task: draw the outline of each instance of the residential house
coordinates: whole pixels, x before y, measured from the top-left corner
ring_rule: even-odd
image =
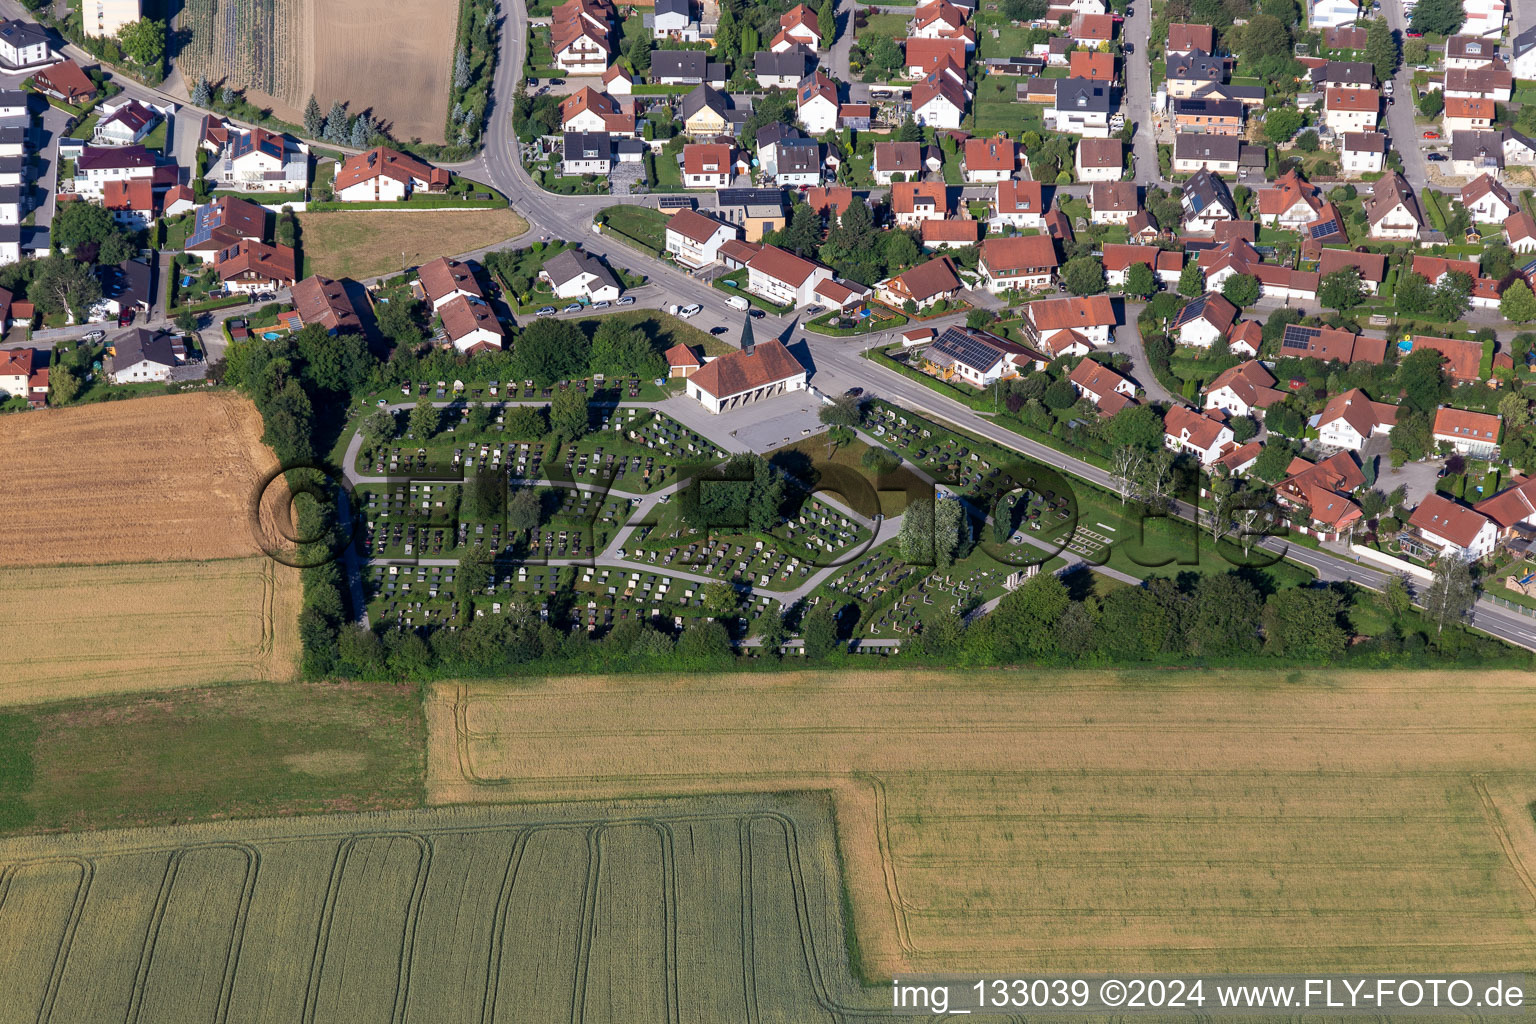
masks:
[[[988,387],[1001,380],[1011,379],[1032,368],[1043,368],[1047,360],[1039,353],[981,330],[956,325],[946,328],[923,352],[924,370],[945,380],[965,382],[979,389]],[[931,336],[931,328],[924,333]]]
[[[1044,226],[1044,209],[1042,183],[1035,181],[1023,181],[1007,180],[998,182],[994,201],[995,213],[991,222],[995,228],[1010,227],[1018,229],[1039,229]]]
[[[653,39],[668,39],[681,40],[691,27],[697,32],[697,22],[693,16],[691,0],[655,0],[653,13],[649,19]]]
[[[1349,132],[1342,135],[1340,169],[1347,176],[1359,176],[1369,173],[1379,173],[1384,169],[1388,138],[1382,133],[1372,132]]]
[[[143,328],[135,328],[113,337],[108,345],[111,354],[108,370],[112,383],[118,384],[168,381],[174,368],[185,363],[185,349],[179,338],[154,332]]]
[[[1341,451],[1314,464],[1300,457],[1294,458],[1287,470],[1287,478],[1275,488],[1276,503],[1283,508],[1297,508],[1305,511],[1307,521],[1296,527],[1298,532],[1315,536],[1326,542],[1336,541],[1345,536],[1363,519],[1363,511],[1347,496],[1364,484],[1364,477],[1353,455],[1346,451]]]
[[[1197,257],[1208,290],[1220,290],[1230,277],[1241,275],[1255,277],[1260,285],[1260,296],[1264,298],[1309,301],[1315,300],[1320,278],[1317,272],[1294,270],[1285,265],[1263,263],[1252,244],[1243,239],[1233,239],[1214,248],[1202,250]]]
[[[1489,130],[1495,115],[1495,104],[1492,100],[1480,98],[1450,97],[1445,100],[1442,122],[1445,133],[1453,136],[1460,132]]]
[[[1056,79],[1053,105],[1046,113],[1047,120],[1058,131],[1106,139],[1110,133],[1110,117],[1113,105],[1111,85],[1082,79]]]
[[[964,180],[968,183],[994,183],[1003,182],[1011,178],[1018,165],[1017,145],[1005,136],[995,136],[988,138],[973,138],[965,141],[963,152],[964,166]]]
[[[921,246],[924,251],[942,250],[963,248],[978,243],[983,232],[983,222],[972,219],[935,219],[923,221],[919,226]]]
[[[9,19],[0,24],[0,64],[7,72],[48,64],[58,59],[47,33],[40,25],[16,19]]]
[[[1111,243],[1103,243],[1102,248],[1102,262],[1105,269],[1107,284],[1112,287],[1123,287],[1130,267],[1140,263],[1153,271],[1155,280],[1165,286],[1175,286],[1182,271],[1184,256],[1183,252],[1163,250],[1154,246]]]
[[[1094,224],[1126,224],[1139,207],[1137,185],[1133,182],[1117,182],[1094,183],[1090,190],[1090,221]]]
[[[1417,239],[1425,221],[1417,199],[1405,179],[1394,171],[1375,183],[1374,192],[1363,200],[1363,208],[1369,222],[1369,237],[1376,239],[1413,241]]]
[[[603,92],[613,96],[632,95],[634,82],[631,74],[623,65],[614,64],[602,75]]]
[[[731,181],[733,164],[733,149],[730,145],[721,143],[692,143],[684,145],[682,156],[683,181],[686,188],[707,188],[716,189],[728,187]]]
[[[1189,301],[1181,308],[1172,325],[1171,331],[1180,345],[1206,349],[1227,336],[1238,315],[1238,308],[1219,294],[1209,293]]]
[[[695,50],[658,50],[651,57],[650,77],[653,83],[671,85],[695,85],[706,83],[718,89],[725,88],[727,78],[725,64],[709,61],[706,52]]]
[[[128,100],[105,112],[96,124],[93,134],[93,144],[109,146],[133,145],[143,142],[151,133],[162,118],[162,112],[136,100]]]
[[[1476,383],[1482,380],[1481,366],[1484,344],[1477,341],[1452,339],[1421,335],[1411,335],[1408,340],[1408,352],[1424,348],[1432,348],[1440,352],[1443,358],[1443,369],[1454,384]]]
[[[831,226],[840,220],[843,214],[856,200],[853,190],[846,186],[830,186],[826,187],[811,187],[803,193],[804,200],[822,219],[826,225]]]
[[[1343,61],[1329,60],[1312,69],[1309,75],[1309,81],[1314,90],[1321,91],[1332,89],[1371,89],[1376,87],[1375,70],[1371,63],[1363,61]]]
[[[1181,132],[1174,137],[1172,169],[1175,173],[1190,173],[1201,170],[1222,174],[1236,175],[1239,171],[1243,142],[1235,135],[1210,135],[1186,133]]]
[[[86,145],[76,161],[75,189],[77,193],[99,201],[108,182],[142,178],[148,180],[153,178],[157,164],[156,155],[141,146],[101,147]]]
[[[1059,262],[1054,241],[1047,234],[1004,238],[988,238],[981,243],[978,267],[985,288],[995,294],[1016,290],[1034,291],[1049,287],[1053,281]]]
[[[1459,70],[1482,68],[1491,64],[1498,56],[1498,48],[1496,43],[1490,42],[1477,35],[1471,34],[1456,34],[1445,40],[1443,55],[1443,66],[1448,70],[1454,69]]]
[[[1229,351],[1238,356],[1250,359],[1258,358],[1263,345],[1263,330],[1261,325],[1254,320],[1236,322],[1228,335],[1227,343]]]
[[[623,290],[612,271],[593,255],[574,249],[566,249],[547,260],[538,275],[550,284],[556,297],[563,300],[584,299],[594,302],[617,300]]]
[[[1487,459],[1497,457],[1502,421],[1499,415],[1456,409],[1442,405],[1437,410],[1432,430],[1432,437],[1435,443],[1449,445],[1455,453],[1481,459]]]
[[[152,182],[148,177],[123,180],[109,181],[104,184],[101,204],[112,213],[114,221],[136,231],[148,228],[157,216],[157,204]]]
[[[592,0],[569,0],[555,9],[550,24],[550,47],[555,66],[567,74],[580,75],[588,74],[602,75],[616,56],[616,48],[611,31],[612,8],[607,3],[597,3]]]
[[[1216,462],[1234,444],[1235,436],[1231,428],[1221,421],[1201,414],[1185,406],[1175,404],[1164,415],[1164,444],[1171,452],[1192,454],[1202,466],[1208,466]]]
[[[416,157],[382,146],[346,158],[336,173],[333,188],[336,201],[347,202],[405,200],[418,191],[441,193],[447,190],[453,176],[446,169],[434,167]]]
[[[1459,177],[1471,178],[1485,173],[1498,177],[1505,166],[1505,134],[1496,130],[1461,130],[1453,133],[1448,168],[1448,173]]]
[[[774,172],[774,184],[781,186],[795,188],[818,185],[822,178],[822,145],[814,139],[798,137],[782,139],[773,146]]]
[[[62,60],[52,65],[38,70],[29,80],[42,93],[72,105],[78,105],[89,101],[96,93],[97,87],[90,77],[73,61]]]
[[[1106,139],[1084,138],[1078,144],[1075,161],[1076,180],[1080,183],[1088,183],[1120,180],[1125,170],[1124,148],[1121,140],[1112,138]]]
[[[1374,89],[1344,88],[1331,88],[1326,91],[1323,118],[1325,124],[1335,133],[1341,135],[1347,132],[1361,132],[1374,131],[1378,123],[1380,107],[1380,93]]]
[[[1493,177],[1483,174],[1463,187],[1461,191],[1462,204],[1478,223],[1503,223],[1515,214],[1519,209],[1510,192]]]
[[[745,264],[749,274],[747,290],[778,304],[798,308],[813,303],[817,284],[834,276],[830,269],[802,258],[776,246],[765,245]]]
[[[1292,169],[1275,180],[1275,187],[1256,190],[1258,219],[1262,225],[1289,230],[1297,230],[1316,219],[1325,204],[1317,188],[1302,178],[1297,170]]]
[[[1482,514],[1437,493],[1431,493],[1424,498],[1409,518],[1403,541],[1408,545],[1421,546],[1437,556],[1458,558],[1464,561],[1475,561],[1492,555],[1500,533],[1494,522]]]
[[[939,256],[877,284],[877,294],[882,302],[894,308],[907,309],[909,301],[917,311],[928,309],[941,300],[952,301],[964,287],[954,263],[946,256]]]
[[[818,52],[822,40],[816,11],[802,3],[780,17],[780,31],[771,42],[770,49],[778,52],[796,45],[803,46],[813,52]]]
[[[255,203],[234,196],[222,196],[196,209],[192,228],[182,249],[185,253],[206,262],[217,259],[220,253],[241,241],[263,242],[266,237],[266,210]]]
[[[741,228],[744,242],[753,243],[760,242],[765,234],[782,229],[786,224],[782,191],[778,189],[733,189],[717,191],[717,203],[714,213],[716,217]],[[722,256],[726,252],[722,246]]]
[[[1197,87],[1190,98],[1204,100],[1236,102],[1250,110],[1262,107],[1267,97],[1266,89],[1262,86],[1237,85],[1229,83],[1208,82]]]
[[[1105,52],[1078,50],[1072,53],[1069,58],[1069,77],[1112,84],[1116,81],[1115,68],[1115,59],[1113,55]]]
[[[1444,96],[1447,100],[1453,97],[1485,99],[1503,103],[1512,99],[1514,76],[1501,62],[1497,61],[1490,65],[1471,70],[1450,70],[1445,73],[1443,86]]]
[[[1113,38],[1115,19],[1107,14],[1080,12],[1072,17],[1067,29],[1067,35],[1079,48],[1094,49],[1106,48]]]
[[[1166,89],[1169,99],[1180,99],[1193,97],[1203,87],[1224,82],[1226,77],[1226,62],[1205,51],[1198,50],[1189,53],[1169,56],[1166,62]]]
[[[1252,358],[1224,371],[1206,386],[1203,409],[1221,411],[1232,417],[1251,417],[1262,419],[1267,408],[1285,401],[1288,393],[1275,387],[1276,379],[1262,363]]]
[[[561,131],[606,132],[617,137],[634,137],[636,133],[636,124],[633,104],[622,109],[617,100],[606,94],[597,92],[589,87],[583,87],[560,103]]]
[[[592,132],[565,132],[563,136],[561,173],[565,175],[608,175],[613,166],[613,138],[605,131]]]
[[[29,348],[0,350],[0,400],[20,398],[27,400],[30,407],[37,408],[45,405],[48,391],[49,367],[40,365],[36,350]]]
[[[754,56],[754,73],[759,88],[796,88],[814,65],[814,58],[808,48],[801,46],[791,46],[779,52],[759,51]]]
[[[908,25],[908,40],[943,40],[961,42],[968,53],[976,48],[976,36],[974,28],[966,22],[965,12],[946,0],[933,0],[918,7]],[[963,67],[965,62],[963,56],[958,64]]]
[[[1462,6],[1465,19],[1461,29],[1462,34],[1467,35],[1480,36],[1486,39],[1497,40],[1503,33],[1508,13],[1508,8],[1505,0],[1462,0]]]
[[[920,179],[927,169],[924,159],[921,144],[917,142],[878,142],[874,144],[873,173],[876,183],[883,185],[891,185],[895,175],[902,175],[902,180],[913,181]]]
[[[440,257],[418,267],[417,279],[412,290],[436,312],[448,302],[456,298],[465,298],[485,302],[486,297],[470,266],[462,262],[445,257]]]
[[[691,269],[698,269],[712,265],[720,260],[719,248],[724,242],[738,238],[739,230],[733,225],[723,223],[705,214],[683,208],[673,214],[667,223],[665,231],[665,246],[677,262]]]
[[[1068,380],[1080,398],[1088,399],[1104,416],[1112,416],[1127,406],[1135,404],[1136,385],[1101,362],[1085,356],[1069,375]]]
[[[1207,170],[1202,169],[1197,171],[1185,182],[1180,200],[1186,231],[1197,234],[1212,233],[1220,222],[1236,220],[1236,206],[1224,181]]]
[[[357,307],[344,283],[318,275],[313,275],[296,283],[291,290],[293,303],[303,326],[318,324],[331,335],[362,332],[363,326]]]
[[[969,97],[967,88],[947,70],[932,73],[912,85],[911,96],[912,114],[919,124],[939,129],[960,129]]]
[[[1529,540],[1536,528],[1536,477],[1517,478],[1513,485],[1498,493],[1477,503],[1473,509],[1493,521],[1499,532],[1499,539],[1505,541],[1520,538]]]
[[[1040,299],[1028,304],[1024,311],[1025,339],[1030,346],[1053,360],[1066,355],[1082,356],[1111,345],[1116,321],[1113,303],[1106,295],[1086,297],[1067,297]]]
[[[1212,26],[1186,23],[1170,23],[1168,29],[1164,51],[1165,57],[1170,58],[1200,51],[1208,54],[1215,51],[1215,32]]]
[[[890,198],[892,211],[897,225],[906,228],[915,227],[925,220],[946,218],[949,212],[948,189],[942,182],[896,182],[891,187]]]
[[[1515,77],[1522,79],[1536,79],[1536,25],[1531,25],[1512,39],[1510,47],[1509,69]]]
[[[1236,101],[1189,98],[1172,100],[1172,109],[1174,124],[1176,132],[1209,135],[1240,136],[1244,120],[1244,106]]]
[[[1387,268],[1387,258],[1386,254],[1328,248],[1320,251],[1318,274],[1322,277],[1351,266],[1357,271],[1362,288],[1369,294],[1376,294],[1385,279]]]
[[[215,263],[216,270],[227,292],[251,294],[273,292],[293,285],[296,280],[296,254],[291,247],[241,240],[219,253]]]
[[[483,352],[504,350],[506,343],[506,332],[489,305],[481,298],[458,294],[446,299],[435,309],[442,326],[441,339],[444,344],[452,346],[458,352],[471,355]]]
[[[908,38],[905,47],[905,75],[910,78],[921,78],[935,72],[952,71],[963,81],[966,61],[966,46],[963,39],[936,39]]]
[[[1335,361],[1348,365],[1358,361],[1378,365],[1385,361],[1387,339],[1369,337],[1334,328],[1290,324],[1283,329],[1279,354],[1281,358],[1315,358],[1325,362]]]
[[[728,133],[729,102],[725,95],[707,85],[702,84],[695,87],[683,97],[678,109],[686,134],[695,138],[711,138]]]
[[[231,122],[208,115],[203,119],[199,146],[213,153],[215,158],[209,167],[206,176],[211,184],[224,189],[251,192],[303,192],[309,185],[309,146],[285,135],[258,128],[245,129]]]
[[[1367,38],[1367,32],[1365,28],[1353,25],[1329,28],[1325,30],[1323,40],[1325,49],[1334,53],[1361,54],[1365,49]]]
[[[797,118],[812,136],[821,136],[836,128],[839,105],[837,86],[829,77],[816,69],[797,87],[796,100]]]
[[[1317,419],[1318,440],[1324,445],[1359,452],[1371,437],[1390,433],[1398,418],[1398,407],[1370,400],[1363,390],[1356,388],[1330,398]]]
[[[687,395],[700,402],[706,410],[716,414],[794,391],[803,390],[807,387],[807,371],[779,340],[771,339],[758,344],[752,340],[750,322],[741,348],[708,362],[686,379]]]
[[[1512,250],[1519,253],[1528,253],[1536,251],[1536,220],[1527,213],[1522,211],[1507,219],[1503,226],[1503,237]]]
[[[1307,26],[1314,30],[1324,30],[1345,25],[1352,25],[1360,16],[1360,8],[1358,0],[1307,0]]]

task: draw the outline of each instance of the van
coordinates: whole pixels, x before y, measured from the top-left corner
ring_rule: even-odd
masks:
[[[688,319],[702,312],[703,308],[702,305],[696,303],[680,309],[677,314],[681,319]]]
[[[738,295],[733,295],[728,298],[728,305],[737,310],[745,311],[750,308],[750,303],[746,298]]]

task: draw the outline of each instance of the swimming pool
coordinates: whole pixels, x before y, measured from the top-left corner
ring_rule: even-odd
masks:
[[[265,340],[275,340],[281,337],[281,333],[276,331],[269,331],[262,334],[262,338]]]

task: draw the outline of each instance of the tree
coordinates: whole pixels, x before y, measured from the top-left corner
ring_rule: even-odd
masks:
[[[586,371],[591,357],[591,344],[584,332],[571,321],[540,319],[522,332],[517,341],[512,357],[515,377],[534,379],[541,386],[578,376]]]
[[[1522,323],[1526,323],[1536,320],[1536,295],[1523,280],[1516,280],[1507,287],[1500,300],[1500,313],[1507,320]]]
[[[190,101],[195,106],[207,108],[211,105],[212,99],[211,87],[206,78],[199,78],[190,95]]]
[[[1387,577],[1384,595],[1389,613],[1395,621],[1402,621],[1412,608],[1413,601],[1408,576],[1403,573],[1393,573]]]
[[[1287,441],[1272,437],[1264,446],[1253,468],[1254,475],[1269,483],[1278,483],[1286,474],[1287,469],[1297,452],[1296,446]]]
[[[342,145],[348,144],[349,139],[349,130],[350,126],[345,107],[341,100],[337,99],[333,103],[329,113],[326,117],[323,129],[323,140]]]
[[[836,33],[836,21],[834,0],[823,0],[818,13],[818,31],[821,37],[821,45],[829,47],[833,44]]]
[[[453,70],[453,85],[455,89],[462,90],[470,84],[471,76],[471,68],[468,53],[462,45],[456,51]]]
[[[61,203],[54,218],[50,236],[54,245],[87,262],[104,262],[119,263],[131,255],[131,248],[110,212],[105,207],[88,202]]]
[[[229,84],[225,83],[220,88],[218,96],[218,104],[222,107],[227,109],[233,106],[237,95]]]
[[[190,310],[184,310],[178,313],[174,321],[177,328],[185,334],[191,334],[197,331],[199,324],[199,318],[197,313]]]
[[[1300,111],[1290,107],[1281,107],[1268,111],[1264,116],[1263,126],[1265,137],[1278,146],[1290,142],[1303,125],[1304,118]]]
[[[788,225],[783,234],[782,243],[783,247],[799,255],[808,257],[815,255],[821,243],[821,229],[819,215],[806,203],[802,202],[795,205]]]
[[[700,595],[705,613],[716,618],[730,617],[735,615],[738,602],[736,591],[728,582],[713,582],[704,585],[701,589]]]
[[[829,603],[824,600],[807,614],[801,626],[801,631],[806,659],[817,662],[827,657],[836,650],[838,643],[837,623]]]
[[[61,364],[50,368],[48,403],[55,406],[68,404],[78,396],[82,380],[71,366]]]
[[[1420,115],[1431,118],[1438,117],[1444,109],[1444,98],[1441,90],[1432,90],[1419,97],[1417,104],[1417,108]]]
[[[1392,78],[1398,67],[1398,45],[1394,34],[1384,18],[1377,17],[1366,24],[1367,35],[1364,55],[1366,60],[1373,64],[1377,80],[1384,82]]]
[[[1265,605],[1263,619],[1266,647],[1273,653],[1292,660],[1330,661],[1343,653],[1347,640],[1345,632],[1338,624],[1341,603],[1338,593],[1332,589],[1302,587],[1298,586],[1279,591],[1269,597]]]
[[[1197,262],[1190,260],[1185,265],[1181,273],[1178,284],[1178,293],[1185,298],[1193,299],[1205,293],[1204,273],[1200,270]]]
[[[1127,268],[1122,292],[1129,296],[1145,298],[1151,295],[1157,288],[1157,283],[1153,270],[1145,263],[1136,263]]]
[[[1089,255],[1067,261],[1062,267],[1060,273],[1061,281],[1072,294],[1082,296],[1098,294],[1106,290],[1105,273],[1102,262],[1096,257]]]
[[[1461,0],[1424,0],[1415,10],[1410,22],[1411,30],[1420,34],[1432,33],[1448,36],[1457,34],[1465,19],[1465,12]]]
[[[1320,145],[1318,133],[1315,130],[1307,129],[1300,134],[1296,139],[1296,148],[1306,153],[1313,153],[1317,151]]]
[[[419,442],[429,439],[438,431],[441,420],[441,413],[425,395],[418,399],[409,416],[409,432]]]
[[[1433,309],[1438,319],[1447,322],[1459,321],[1470,305],[1470,296],[1473,282],[1470,275],[1459,271],[1452,271],[1444,276],[1434,288]]]
[[[948,497],[935,502],[933,535],[936,561],[941,568],[947,568],[964,555],[970,544],[970,523],[963,504],[958,498]]]
[[[914,501],[908,504],[903,515],[898,539],[902,560],[910,565],[932,565],[934,558],[934,545],[933,530],[934,502],[927,498]]]
[[[67,256],[54,254],[37,261],[33,278],[27,288],[27,296],[43,313],[72,311],[82,313],[101,298],[100,282],[89,266]],[[78,203],[65,206],[86,205],[91,204]]]
[[[1205,657],[1255,654],[1259,648],[1258,628],[1262,617],[1263,598],[1253,585],[1234,572],[1203,576],[1197,585],[1185,618],[1185,638],[1191,654]]]
[[[1111,454],[1111,482],[1115,490],[1121,496],[1122,506],[1133,495],[1143,474],[1143,469],[1148,453],[1140,447],[1128,444],[1123,444],[1116,447]]]
[[[1434,567],[1433,577],[1424,595],[1426,613],[1436,624],[1436,634],[1442,633],[1446,624],[1463,620],[1468,616],[1476,599],[1476,588],[1468,563],[1453,554],[1443,554],[1437,561]]]
[[[393,414],[386,409],[377,409],[364,419],[359,429],[366,450],[372,451],[395,437],[396,425]]]
[[[1403,59],[1405,63],[1415,66],[1427,63],[1428,57],[1428,46],[1427,41],[1421,38],[1407,38],[1403,45]]]
[[[1395,300],[1399,309],[1410,314],[1427,312],[1432,306],[1434,299],[1434,290],[1425,277],[1415,272],[1409,271],[1399,279],[1395,292]]]
[[[119,32],[118,40],[125,54],[141,67],[158,69],[164,60],[166,44],[166,24],[162,21],[143,18],[124,26]]]
[[[1001,639],[1004,656],[1037,659],[1049,656],[1056,651],[1056,626],[1071,602],[1065,585],[1055,573],[1040,571],[1002,598],[992,616],[994,630]]]
[[[1105,423],[1104,432],[1107,439],[1116,446],[1129,446],[1144,452],[1154,451],[1163,445],[1164,427],[1162,419],[1154,407],[1147,404],[1134,404],[1124,407]]]
[[[1363,289],[1357,268],[1351,266],[1326,274],[1321,278],[1318,293],[1319,303],[1325,307],[1346,312],[1359,304],[1363,294]]]
[[[366,148],[372,132],[371,118],[364,114],[352,120],[349,138],[352,147],[358,149]]]
[[[550,430],[561,444],[577,440],[586,435],[589,428],[589,411],[585,394],[574,389],[567,389],[556,394],[550,406]]]
[[[522,487],[513,492],[507,503],[506,520],[510,531],[529,533],[538,526],[542,517],[542,507],[536,491],[531,487]]]
[[[1234,487],[1229,477],[1222,476],[1213,480],[1208,490],[1206,513],[1207,517],[1206,525],[1211,534],[1213,542],[1220,542],[1233,528],[1232,516],[1235,499]]]
[[[325,122],[324,115],[314,94],[311,94],[305,108],[303,117],[306,136],[312,139],[320,138]],[[206,106],[206,103],[198,103],[195,95],[193,101],[194,105]],[[206,89],[206,83],[199,83]]]
[[[845,395],[833,399],[830,404],[823,403],[819,410],[818,416],[821,423],[834,427],[853,428],[861,423],[863,415],[859,399]]]
[[[467,409],[464,429],[466,434],[473,437],[483,436],[489,428],[491,421],[491,411],[483,402],[475,402]]]
[[[1240,274],[1230,275],[1222,284],[1222,295],[1239,308],[1253,305],[1259,299],[1260,285],[1258,278],[1252,275]]]

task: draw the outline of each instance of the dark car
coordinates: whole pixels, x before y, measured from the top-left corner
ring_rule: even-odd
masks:
[[[1432,162],[1441,162],[1446,160],[1447,158],[1444,154],[1438,153],[1430,153],[1426,155],[1426,159]]]
[[[853,387],[846,390],[843,397],[854,398],[858,398],[864,394],[864,389],[861,387]]]
[[[1123,52],[1128,55],[1134,53],[1134,48],[1133,44],[1127,43],[1123,45]]]
[[[763,310],[755,308],[749,311],[749,316],[753,319],[761,319],[766,315]]]
[[[728,328],[721,326],[717,326],[709,329],[709,334],[716,336],[722,335],[728,333]]]

